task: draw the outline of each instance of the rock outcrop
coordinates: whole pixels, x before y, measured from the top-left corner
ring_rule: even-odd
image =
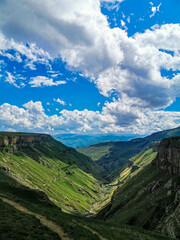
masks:
[[[25,147],[29,146],[33,147],[37,144],[42,144],[40,143],[46,142],[51,139],[51,136],[46,134],[40,134],[16,133],[11,133],[13,134],[6,135],[4,134],[0,135],[0,150],[1,152],[5,151],[6,152],[13,153],[16,151],[17,151],[23,147]]]
[[[154,160],[152,164],[155,164],[158,169],[162,170],[171,174],[180,174],[180,137],[173,137],[171,138],[167,138],[161,141],[158,147],[156,160]]]

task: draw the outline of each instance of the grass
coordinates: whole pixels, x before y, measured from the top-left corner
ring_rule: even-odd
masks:
[[[158,141],[160,141],[165,138],[175,136],[180,136],[180,127],[177,128],[163,131],[151,134],[151,135],[144,138],[135,139],[130,141],[125,141],[109,142],[101,143],[87,147],[83,148],[80,148],[79,151],[85,154],[90,157],[94,160],[107,171],[108,175],[109,175],[107,179],[110,182],[116,179],[124,166],[128,163],[129,159],[143,151],[153,142]]]
[[[120,184],[116,191],[114,193],[112,200],[98,215],[99,218],[105,219],[113,223],[124,224],[140,227],[154,231],[154,230],[162,232],[162,233],[178,237],[180,236],[180,229],[179,222],[180,218],[178,217],[179,207],[176,203],[176,186],[180,185],[180,180],[178,175],[169,175],[163,172],[159,172],[156,168],[149,163],[155,158],[156,154],[150,149],[130,160],[141,167],[136,171],[131,174],[130,168],[126,168],[121,175],[121,181],[123,178],[124,183]],[[156,183],[159,186],[151,192],[151,186],[155,186]],[[171,181],[171,184],[168,183]]]
[[[99,180],[103,179],[104,170],[88,157],[76,151],[75,149],[67,147],[54,139],[50,135],[42,134],[16,133],[11,133],[1,132],[0,137],[7,137],[6,142],[6,146],[2,145],[0,153],[0,166],[8,169],[10,174],[19,182],[24,185],[34,189],[38,189],[46,193],[51,200],[65,211],[87,214],[91,210],[91,206],[95,203],[101,201],[101,198],[105,190]],[[16,150],[14,153],[14,146]]]
[[[18,239],[19,240],[39,239],[44,240],[59,240],[59,236],[55,233],[46,227],[41,224],[36,218],[27,214],[25,214],[17,210],[8,204],[3,202],[4,201],[0,200],[0,234],[1,240],[5,240],[9,239],[14,240]]]
[[[172,224],[169,224],[167,216],[173,214],[178,218],[178,209],[175,204],[175,188],[179,183],[179,176],[170,176],[159,172],[149,163],[155,158],[156,153],[152,147],[130,159],[131,165],[123,170],[119,178],[111,186],[107,185],[105,189],[100,182],[93,177],[99,172],[101,180],[104,172],[97,168],[90,158],[88,158],[71,148],[68,148],[48,136],[39,144],[27,146],[21,146],[18,152],[13,153],[3,152],[0,153],[0,194],[8,199],[20,204],[30,211],[47,217],[47,219],[57,224],[67,232],[69,236],[76,240],[99,240],[101,236],[110,240],[132,240],[136,239],[151,240],[171,239],[151,231],[147,231],[141,228],[161,231],[165,234],[170,234],[172,231]],[[13,239],[12,235],[14,231],[14,239],[39,239],[42,233],[41,239],[56,239],[57,235],[53,232],[41,224],[35,217],[20,212],[0,200],[0,213],[3,217],[0,221],[0,232],[4,239]],[[96,211],[109,202],[112,189],[118,187],[113,195],[111,203],[101,210],[97,217],[86,217],[79,214],[89,214],[92,210]],[[160,187],[154,192],[149,194],[148,186],[156,182],[160,182]],[[175,235],[178,236],[179,227],[173,223]],[[132,172],[133,166],[138,167]],[[7,232],[8,226],[12,231]],[[17,237],[21,234],[22,238]],[[172,183],[168,183],[171,179]],[[169,206],[168,210],[165,206]],[[26,226],[30,226],[29,230]],[[94,229],[98,234],[93,231]]]
[[[151,232],[136,228],[122,225],[122,226],[113,223],[105,222],[101,220],[79,216],[71,215],[63,212],[55,205],[51,202],[49,200],[45,194],[36,190],[32,190],[21,185],[7,174],[0,170],[0,193],[7,198],[16,202],[33,212],[45,216],[50,220],[62,227],[64,230],[71,237],[75,240],[99,240],[100,238],[90,230],[85,227],[87,226],[96,231],[102,236],[110,240],[122,239],[130,240],[134,239],[153,240],[162,240],[160,239],[168,240],[169,238]],[[59,239],[56,234],[45,227],[34,217],[20,212],[7,204],[0,201],[0,212],[2,217],[0,220],[0,228],[2,240],[9,239],[31,240],[36,239]]]
[[[84,154],[92,158],[93,161],[97,161],[98,160],[105,155],[108,155],[110,153],[110,149],[112,145],[110,144],[104,146],[103,145],[100,147],[96,145],[94,145],[87,147],[79,148],[77,149],[79,152]]]
[[[65,210],[76,211],[83,213],[87,213],[89,210],[91,205],[100,200],[103,190],[98,181],[90,175],[84,172],[75,165],[69,165],[64,163],[57,159],[45,158],[43,155],[41,158],[41,164],[35,161],[31,158],[24,155],[20,156],[15,154],[4,153],[0,153],[0,166],[10,169],[10,173],[21,183],[32,188],[41,190],[45,192],[54,203]]]

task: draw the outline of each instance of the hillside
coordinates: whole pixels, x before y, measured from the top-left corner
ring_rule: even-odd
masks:
[[[144,229],[153,230],[179,238],[180,236],[180,188],[179,190],[180,182],[180,137],[175,137],[162,140],[158,147],[157,153],[151,148],[131,159],[130,166],[123,171],[120,176],[119,187],[115,192],[110,203],[98,214],[99,218],[107,220],[113,223],[126,224],[146,228]]]
[[[101,200],[104,189],[101,183],[95,177],[100,179],[103,174],[103,170],[90,159],[72,148],[69,148],[57,141],[50,136],[45,134],[35,134],[13,133],[0,133],[0,166],[4,171],[8,173],[24,185],[34,189],[38,189],[46,193],[55,204],[67,211],[72,211],[84,213],[88,213],[92,204]]]
[[[169,238],[154,232],[156,231],[173,236],[179,237],[179,218],[177,217],[179,209],[179,165],[180,154],[179,150],[180,146],[180,138],[177,137],[170,140],[165,140],[158,146],[158,153],[156,153],[158,143],[153,143],[143,151],[129,160],[129,165],[122,172],[118,179],[105,187],[100,180],[104,173],[101,167],[97,166],[96,162],[73,149],[67,147],[46,134],[14,133],[0,133],[0,212],[1,216],[0,225],[0,236],[2,240],[8,239],[31,240],[35,239],[92,240],[137,240],[141,239],[146,240],[168,240]],[[108,193],[107,188],[111,193],[111,188],[117,188],[113,195],[110,203],[98,213],[97,217],[85,217],[86,215],[90,216],[98,210],[100,206],[104,206],[107,202]],[[99,170],[100,179],[98,180],[90,174],[91,170],[95,177]],[[160,168],[162,172],[159,173]]]
[[[144,138],[139,138],[128,141],[112,142],[101,143],[84,148],[82,148],[78,149],[78,151],[85,154],[90,157],[94,160],[101,166],[111,175],[110,179],[114,179],[113,178],[118,176],[121,168],[128,164],[128,160],[142,151],[147,147],[153,142],[157,141],[161,141],[162,139],[174,136],[179,136],[180,134],[180,127],[177,128],[163,131],[151,134],[151,135]]]
[[[0,223],[0,234],[1,240],[13,239],[24,240],[32,240],[36,239],[47,240],[91,240],[120,240],[118,239],[127,240],[137,240],[141,239],[146,240],[170,240],[169,237],[134,227],[110,223],[105,222],[101,220],[67,214],[61,211],[61,209],[51,202],[46,195],[38,190],[32,190],[22,185],[13,178],[7,173],[0,169],[0,216],[1,214]]]

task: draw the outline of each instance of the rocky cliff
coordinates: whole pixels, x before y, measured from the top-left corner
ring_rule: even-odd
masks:
[[[115,223],[132,225],[140,227],[150,230],[157,231],[175,238],[180,239],[180,178],[179,174],[180,160],[180,137],[175,137],[171,138],[165,139],[158,145],[157,156],[152,152],[143,156],[139,154],[131,160],[136,159],[136,164],[141,162],[141,170],[133,172],[134,175],[130,178],[127,177],[128,168],[132,166],[133,161],[130,162],[130,166],[126,169],[124,171],[125,176],[123,184],[119,185],[112,198],[110,203],[103,209],[99,212],[98,217]],[[152,165],[149,160],[151,156],[153,160]],[[145,163],[149,162],[149,164]]]
[[[161,141],[158,147],[157,153],[157,157],[156,158],[153,162],[153,164],[155,164],[158,169],[165,171],[171,174],[179,174],[180,172],[180,137],[174,137],[170,138],[167,138]]]
[[[49,135],[45,134],[37,134],[19,133],[13,133],[9,134],[1,133],[0,136],[0,149],[1,153],[3,151],[13,153],[18,150],[24,147],[30,146],[33,147],[37,144],[41,144],[42,143],[47,142],[53,138]]]

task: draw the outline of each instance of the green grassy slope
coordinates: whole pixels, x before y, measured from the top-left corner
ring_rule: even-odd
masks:
[[[74,149],[66,146],[49,135],[45,134],[27,133],[4,132],[0,132],[0,143],[2,138],[14,138],[19,137],[20,139],[18,143],[18,148],[19,152],[23,153],[26,155],[39,162],[41,160],[41,156],[45,156],[53,159],[54,158],[58,159],[63,162],[69,164],[75,164],[81,169],[87,173],[88,173],[92,174],[95,178],[100,179],[105,175],[104,169],[95,163],[88,157],[78,152]],[[31,141],[31,138],[35,138],[34,143],[33,145],[27,143],[28,140]],[[8,148],[12,148],[11,144],[5,147]],[[0,151],[1,151],[1,147],[4,152],[4,146],[0,147]]]
[[[179,198],[180,194],[178,187],[180,184],[180,179],[179,175],[170,175],[162,171],[157,170],[155,166],[152,166],[150,162],[156,157],[156,153],[151,149],[148,150],[131,159],[134,166],[139,166],[140,168],[132,172],[132,166],[127,168],[122,172],[120,177],[121,183],[115,192],[110,203],[98,214],[99,218],[107,220],[114,223],[133,225],[147,229],[154,230],[176,237],[180,237],[180,223],[179,225],[180,218],[179,211],[180,213]]]
[[[100,144],[96,145],[92,145],[88,147],[79,148],[77,149],[79,152],[84,154],[90,157],[91,157],[92,160],[96,161],[100,159],[102,157],[109,154],[110,153],[110,149],[112,146],[112,144],[110,143],[106,144],[105,142],[105,144],[101,144],[101,146],[100,148]]]
[[[103,239],[101,237],[111,240],[137,240],[141,239],[146,240],[170,240],[170,238],[137,228],[122,225],[122,226],[112,223],[108,223],[100,220],[71,215],[63,212],[55,205],[50,201],[44,193],[37,190],[32,190],[23,186],[2,170],[0,170],[0,213],[1,217],[0,222],[0,236],[2,240],[11,239],[29,240],[40,239],[49,240],[54,239],[52,240],[60,239],[55,232],[53,232],[48,228],[41,224],[35,217],[21,212],[1,200],[2,196],[24,207],[30,211],[45,216],[54,223],[61,227],[71,239],[78,240],[96,240]]]
[[[152,134],[151,135],[144,138],[138,138],[130,141],[126,141],[112,142],[101,143],[84,148],[81,148],[77,150],[91,157],[111,175],[110,180],[114,179],[113,178],[118,176],[121,169],[124,166],[128,163],[128,160],[142,151],[150,145],[150,143],[157,141],[161,141],[163,139],[167,137],[178,136],[180,136],[180,127],[177,128],[163,131]]]
[[[124,183],[129,179],[137,174],[145,167],[153,161],[157,154],[157,151],[156,153],[158,143],[152,143],[147,149],[136,155],[129,160],[129,163],[127,167],[121,172],[119,177],[118,177],[114,183],[121,182],[119,183]]]
[[[100,200],[102,189],[99,182],[97,180],[74,165],[69,165],[64,163],[57,159],[54,159],[42,157],[41,160],[41,164],[28,157],[24,155],[20,155],[5,153],[0,153],[0,166],[9,169],[10,174],[15,178],[21,183],[32,188],[36,188],[45,192],[50,198],[56,204],[64,209],[68,209],[74,211],[78,211],[84,213],[89,211],[91,205],[96,202]]]
[[[16,144],[16,150],[11,150],[15,148],[14,143],[5,146],[1,143],[0,162],[0,167],[5,169],[19,182],[31,188],[44,191],[55,204],[68,211],[72,211],[84,213],[88,213],[91,209],[91,205],[101,200],[101,197],[104,189],[101,183],[91,175],[99,175],[99,179],[101,179],[102,169],[89,158],[71,148],[65,146],[48,135],[38,135],[38,138],[35,143],[28,143],[24,141],[32,141],[31,137],[37,135],[33,134],[15,133],[1,133],[1,135],[8,137],[12,135],[16,137],[23,136],[28,136],[28,139],[20,139]]]

